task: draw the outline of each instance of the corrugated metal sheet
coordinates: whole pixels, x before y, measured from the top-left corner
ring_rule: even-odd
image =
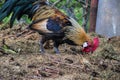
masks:
[[[107,37],[120,36],[120,0],[99,0],[98,7],[97,21],[96,26],[96,32],[99,34],[101,34]]]

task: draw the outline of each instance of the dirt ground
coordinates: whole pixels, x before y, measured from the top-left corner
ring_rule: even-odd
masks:
[[[7,29],[0,31],[0,80],[120,80],[120,37],[115,37],[108,39],[103,36],[95,34],[96,33],[91,33],[89,34],[93,37],[99,37],[100,41],[100,45],[98,49],[93,53],[86,54],[81,52],[81,49],[78,45],[77,47],[68,45],[65,44],[60,46],[60,54],[55,54],[52,48],[52,43],[51,41],[50,48],[51,49],[46,49],[46,53],[42,55],[39,52],[39,44],[38,46],[40,36],[36,33],[27,34],[29,33],[27,33],[19,37],[16,37],[16,34],[17,35],[23,31],[23,30],[20,29],[15,27],[14,29]]]

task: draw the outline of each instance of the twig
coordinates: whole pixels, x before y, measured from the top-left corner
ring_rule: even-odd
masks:
[[[52,7],[53,7],[58,4],[61,0],[57,0],[57,1],[53,3]]]
[[[36,32],[34,31],[28,30],[24,30],[24,31],[16,35],[16,37],[19,37],[26,34],[27,35],[29,35]]]
[[[87,4],[82,0],[76,0],[82,4],[82,6],[85,6]],[[90,7],[89,3],[88,6],[89,7]]]
[[[52,7],[53,7],[59,3],[59,2],[63,0],[57,0],[57,1],[53,3]]]

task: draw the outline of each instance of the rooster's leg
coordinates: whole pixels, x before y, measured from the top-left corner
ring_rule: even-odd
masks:
[[[46,39],[43,35],[40,41],[40,51],[41,53],[45,53],[44,46],[43,46],[46,41]]]
[[[59,46],[59,42],[55,41],[54,42],[54,50],[58,55],[60,53],[58,48]]]

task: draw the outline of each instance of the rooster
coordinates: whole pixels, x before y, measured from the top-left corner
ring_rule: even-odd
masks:
[[[89,52],[93,51],[91,47],[93,47],[90,45],[94,45],[93,42],[93,40],[88,36],[84,30],[73,18],[69,17],[68,16],[64,14],[56,8],[55,7],[51,7],[46,0],[6,0],[2,7],[1,6],[0,13],[0,21],[2,21],[5,17],[10,15],[11,14],[12,14],[10,22],[10,27],[12,27],[15,19],[19,20],[23,15],[28,15],[28,19],[29,17],[32,21],[28,28],[32,30],[37,31],[42,37],[40,41],[40,49],[41,53],[44,53],[45,51],[43,46],[46,41],[51,40],[54,42],[54,49],[56,53],[60,53],[59,49],[58,48],[60,44],[66,43],[70,45],[82,46],[83,47],[83,51],[85,52]],[[88,50],[86,51],[85,48],[90,48],[89,51]]]

